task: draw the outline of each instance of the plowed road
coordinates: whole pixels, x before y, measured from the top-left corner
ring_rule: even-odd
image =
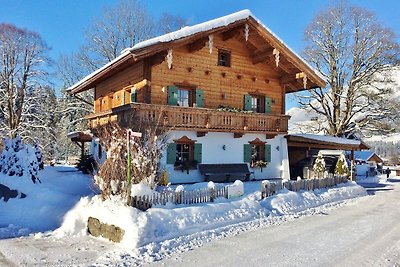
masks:
[[[340,208],[331,210],[326,214],[303,217],[277,226],[271,226],[246,232],[240,235],[208,243],[201,247],[152,264],[156,266],[256,266],[400,266],[400,180],[392,179],[386,185],[373,185],[368,191],[370,196],[360,199]]]

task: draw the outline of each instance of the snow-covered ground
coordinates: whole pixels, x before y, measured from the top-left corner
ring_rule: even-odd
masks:
[[[276,195],[260,201],[260,182],[245,182],[245,196],[231,200],[219,199],[213,203],[190,205],[172,205],[155,207],[145,212],[118,205],[115,199],[107,201],[104,206],[93,194],[94,190],[89,176],[81,174],[70,168],[60,167],[47,167],[39,174],[43,184],[33,184],[29,179],[22,181],[20,177],[10,177],[0,176],[0,182],[13,189],[17,189],[29,196],[23,199],[11,199],[7,202],[0,200],[0,244],[0,265],[58,265],[67,266],[71,265],[86,266],[91,264],[95,266],[135,265],[162,259],[183,251],[191,250],[211,241],[239,234],[249,230],[262,228],[283,223],[305,215],[317,214],[353,201],[356,197],[365,197],[367,194],[364,188],[352,182],[328,189],[318,190],[312,192],[302,191],[298,193],[283,190]],[[86,221],[88,215],[93,215],[107,222],[111,221],[116,225],[127,229],[127,239],[121,244],[115,244],[105,240],[87,236],[86,231]],[[188,189],[207,187],[206,183],[184,186]],[[19,238],[10,238],[16,236],[24,236]]]

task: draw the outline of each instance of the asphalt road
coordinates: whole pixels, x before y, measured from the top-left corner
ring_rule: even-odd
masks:
[[[368,185],[369,196],[355,201],[338,209],[334,209],[325,214],[303,217],[280,225],[267,227],[246,232],[239,235],[208,243],[199,248],[173,256],[164,260],[150,264],[150,266],[250,266],[400,266],[400,180],[392,179],[390,184],[380,185]]]

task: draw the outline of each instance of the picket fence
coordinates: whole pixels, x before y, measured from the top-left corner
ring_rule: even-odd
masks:
[[[293,181],[292,180],[283,182],[279,181],[280,182],[275,182],[263,181],[261,187],[261,198],[263,199],[267,197],[271,196],[277,193],[281,189],[285,188],[291,191],[297,192],[301,190],[306,190],[308,191],[336,186],[337,184],[344,183],[348,182],[347,176],[335,176],[331,177],[318,179],[305,179]]]
[[[131,206],[139,209],[145,211],[155,205],[166,205],[167,203],[178,204],[191,204],[213,202],[216,198],[221,197],[228,198],[227,186],[217,189],[202,189],[186,191],[185,190],[177,192],[171,191],[162,192],[151,195],[137,196],[130,198],[129,202]],[[291,191],[297,192],[301,190],[312,190],[330,187],[334,186],[338,184],[347,182],[347,176],[334,176],[334,177],[319,179],[307,179],[295,181],[284,181],[286,182],[279,181],[275,182],[266,181],[262,181],[261,186],[261,199],[274,195],[281,189],[285,188]]]
[[[222,197],[227,198],[227,187],[223,187],[219,189],[200,189],[196,190],[173,192],[175,191],[170,191],[155,193],[152,195],[136,196],[130,199],[131,206],[132,206],[144,211],[150,208],[154,205],[166,205],[167,203],[178,204],[191,204],[213,202],[215,198]]]

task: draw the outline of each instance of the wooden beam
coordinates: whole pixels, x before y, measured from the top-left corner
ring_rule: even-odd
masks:
[[[197,137],[203,137],[209,132],[203,132],[199,131],[196,133]]]
[[[234,138],[241,138],[244,134],[245,133],[234,133]]]
[[[223,33],[222,34],[222,40],[225,41],[226,41],[234,37],[239,34],[240,34],[240,29],[244,29],[244,25],[240,25],[240,26],[233,28]]]
[[[160,52],[151,57],[150,64],[150,66],[158,65],[162,63],[164,60],[165,62],[165,58],[167,54],[167,51],[164,51]]]
[[[192,53],[198,51],[204,47],[208,39],[208,37],[206,38],[201,38],[191,43],[187,44],[188,52]]]
[[[269,48],[261,52],[255,53],[252,56],[252,60],[253,64],[256,64],[267,61],[267,60],[269,61],[272,56],[273,48]]]
[[[266,134],[266,139],[272,139],[276,136],[278,135],[276,134]]]
[[[296,74],[294,73],[290,73],[286,75],[283,75],[280,79],[280,83],[285,85],[290,83],[296,80]]]

